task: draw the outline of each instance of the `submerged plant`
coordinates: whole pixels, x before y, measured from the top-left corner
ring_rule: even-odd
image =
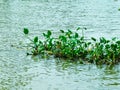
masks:
[[[38,36],[37,36],[32,39],[31,39],[28,37],[29,31],[27,28],[24,28],[24,34],[28,36],[26,37],[31,41],[32,45],[32,49],[31,51],[32,55],[40,55],[38,54],[45,55],[52,55],[56,57],[62,58],[66,59],[65,58],[72,60],[79,60],[84,62],[88,62],[98,64],[107,64],[112,65],[117,63],[120,62],[120,40],[117,40],[117,38],[113,38],[110,40],[108,40],[103,37],[102,36],[99,40],[95,39],[97,38],[91,37],[91,40],[86,40],[84,36],[83,29],[82,32],[82,36],[79,35],[78,30],[81,30],[81,28],[77,28],[76,31],[72,32],[74,31],[68,29],[67,31],[61,30],[60,29],[60,34],[57,38],[53,37],[52,38],[52,34],[51,30],[49,30],[45,33],[43,33],[45,40],[39,40]]]

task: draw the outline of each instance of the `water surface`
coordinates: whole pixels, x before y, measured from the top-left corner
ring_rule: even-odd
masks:
[[[26,56],[27,48],[21,47],[30,41],[26,40],[22,32],[24,27],[29,28],[30,30],[30,37],[37,35],[42,39],[41,34],[49,29],[53,31],[54,35],[58,35],[60,29],[71,29],[75,30],[78,27],[85,27],[88,29],[84,33],[87,38],[93,36],[97,38],[103,36],[107,38],[118,37],[119,39],[120,27],[120,18],[119,20],[120,13],[117,8],[120,8],[120,1],[110,0],[54,0],[0,0],[0,90],[120,90],[120,65],[116,65],[113,69],[109,69],[104,65],[102,68],[95,65],[82,65],[78,63],[75,63],[58,60],[53,58],[45,59],[41,59],[37,57]]]

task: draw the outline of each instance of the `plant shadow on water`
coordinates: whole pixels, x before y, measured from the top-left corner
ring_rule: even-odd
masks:
[[[91,88],[95,90],[96,89],[99,87],[100,90],[102,90],[110,88],[119,87],[119,75],[120,77],[119,71],[120,73],[119,66],[117,65],[113,66],[103,65],[96,65],[88,63],[86,64],[81,64],[81,62],[77,61],[77,60],[73,62],[74,61],[68,60],[57,58],[52,57],[52,56],[48,58],[41,58],[41,57],[37,55],[38,56],[32,56],[32,58],[35,62],[37,65],[38,71],[36,72],[39,72],[38,78],[35,79],[40,81],[37,82],[40,83],[41,83],[41,79],[42,78],[44,77],[45,78],[43,82],[43,87],[46,81],[47,84],[44,86],[48,87],[50,85],[51,88],[56,87],[58,90],[61,89],[66,90],[70,87],[68,87],[68,83],[70,85],[78,84],[78,83],[84,86],[83,87],[81,86],[79,87],[79,86],[75,88],[75,87],[71,87],[70,90],[77,90],[76,88],[82,88],[89,87],[89,89]],[[63,89],[62,87],[64,87],[68,88],[67,89]],[[60,87],[56,85],[58,85],[62,86]],[[52,77],[52,82],[51,80]],[[87,84],[85,85],[82,84]],[[94,84],[95,86],[92,85]],[[35,83],[34,81],[33,83]],[[53,89],[49,89],[51,90]]]

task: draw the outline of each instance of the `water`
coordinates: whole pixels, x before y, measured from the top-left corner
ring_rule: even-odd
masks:
[[[88,38],[92,36],[97,38],[103,36],[107,38],[118,37],[119,39],[120,27],[120,21],[119,19],[120,13],[117,8],[120,8],[120,1],[110,0],[53,0],[0,0],[0,90],[120,90],[120,65],[116,65],[113,69],[109,69],[105,66],[101,67],[97,67],[96,65],[82,65],[78,63],[74,63],[63,61],[57,60],[51,57],[51,58],[44,60],[37,57],[26,56],[27,49],[21,45],[26,45],[26,42],[30,41],[26,40],[22,32],[24,27],[30,28],[30,37],[37,35],[42,39],[41,34],[42,33],[49,29],[53,30],[54,34],[55,35],[59,34],[59,29],[75,29],[79,26],[88,28],[85,32],[85,36]]]

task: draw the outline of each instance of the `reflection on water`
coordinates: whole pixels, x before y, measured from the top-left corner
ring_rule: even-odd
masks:
[[[67,61],[53,60],[52,58],[48,60],[46,60],[38,59],[37,64],[35,66],[37,67],[29,69],[31,73],[31,71],[33,71],[37,73],[38,73],[38,77],[34,78],[31,82],[31,84],[26,87],[30,87],[34,90],[38,90],[40,88],[42,90],[69,90],[78,90],[82,89],[87,90],[115,90],[113,89],[119,90],[120,83],[119,82],[120,78],[119,80],[120,73],[119,66],[117,66],[113,68],[109,69],[108,67],[104,66],[98,66],[87,64],[89,65],[82,65],[78,62],[73,63],[69,61]],[[35,57],[35,61],[37,60]]]
[[[25,40],[23,35],[22,30],[25,26],[31,30],[30,37],[37,35],[41,38],[41,33],[49,29],[53,30],[54,35],[59,34],[58,29],[74,29],[78,27],[78,26],[82,26],[88,28],[85,34],[88,38],[92,36],[99,37],[103,36],[109,38],[110,38],[115,36],[119,38],[120,26],[119,13],[118,8],[120,8],[120,1],[108,0],[91,0],[93,1],[87,0],[0,0],[0,90],[81,90],[119,90],[120,84],[120,65],[117,65],[113,68],[109,68],[105,66],[98,66],[87,64],[89,65],[82,65],[78,63],[80,62],[75,62],[75,63],[57,59],[51,58],[44,60],[38,57],[34,57],[26,56],[26,48],[21,47],[21,45],[25,45],[25,43],[29,41]]]

